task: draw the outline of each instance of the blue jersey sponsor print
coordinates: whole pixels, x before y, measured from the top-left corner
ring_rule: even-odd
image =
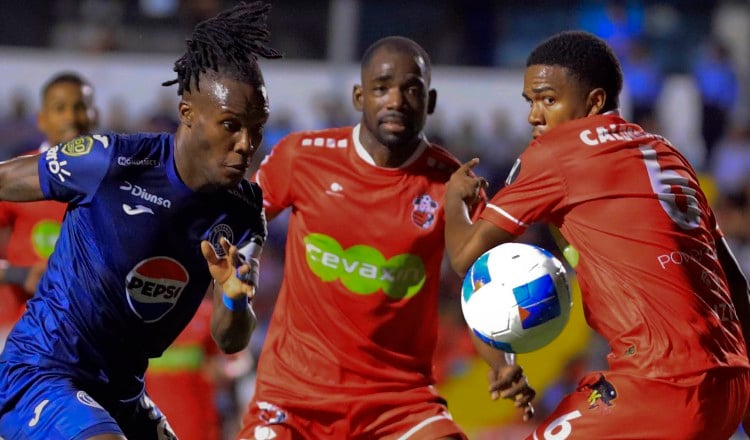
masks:
[[[102,385],[113,398],[129,399],[143,391],[142,379],[149,357],[158,357],[193,317],[212,279],[200,250],[200,241],[209,238],[216,249],[222,236],[239,245],[265,233],[260,188],[244,180],[237,187],[206,194],[193,192],[181,181],[175,167],[172,135],[162,134],[121,135],[109,134],[83,137],[49,150],[40,157],[39,167],[41,187],[46,197],[69,203],[58,242],[36,295],[28,302],[28,310],[13,331],[0,360],[0,370],[31,364],[53,374],[59,373],[95,387]],[[0,411],[19,392],[0,378]]]

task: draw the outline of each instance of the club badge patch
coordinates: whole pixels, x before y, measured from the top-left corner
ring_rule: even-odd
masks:
[[[90,136],[82,136],[74,139],[64,144],[61,149],[61,152],[68,156],[72,157],[83,156],[88,154],[91,150],[94,143],[94,139]]]
[[[224,223],[220,223],[213,226],[210,231],[208,236],[208,240],[211,244],[218,257],[224,257],[225,255],[224,249],[221,246],[220,241],[222,237],[225,237],[230,243],[234,243],[234,239],[233,232],[230,226]]]
[[[427,194],[422,194],[414,199],[413,204],[413,209],[411,217],[414,224],[423,229],[428,229],[432,227],[435,221],[435,215],[439,204]]]

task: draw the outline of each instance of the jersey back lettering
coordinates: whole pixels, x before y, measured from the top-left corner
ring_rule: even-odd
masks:
[[[648,133],[614,115],[601,115],[568,122],[534,140],[521,155],[505,187],[492,198],[481,217],[514,234],[520,234],[531,223],[547,222],[559,227],[562,234],[580,253],[580,261],[576,268],[583,292],[584,309],[588,323],[608,339],[612,351],[608,358],[612,369],[631,370],[654,378],[699,372],[718,366],[748,366],[740,328],[716,254],[715,241],[721,234],[694,171],[685,158],[663,138]]]

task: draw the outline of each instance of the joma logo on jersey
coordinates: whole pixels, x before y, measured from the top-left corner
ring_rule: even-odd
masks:
[[[167,199],[148,192],[147,189],[138,185],[134,185],[127,181],[124,181],[120,188],[121,190],[130,192],[131,195],[141,198],[141,199],[156,205],[161,206],[165,208],[171,208],[171,201]]]
[[[138,263],[129,273],[126,278],[126,292],[128,303],[135,314],[145,322],[153,322],[160,319],[173,308],[189,281],[189,276],[184,266],[174,259],[167,257],[152,257]]]
[[[381,252],[372,247],[364,245],[356,245],[344,250],[334,238],[323,234],[311,234],[304,238],[306,249],[306,260],[312,272],[325,282],[332,282],[338,280],[350,291],[357,294],[366,295],[381,290],[389,297],[397,299],[412,297],[420,291],[426,279],[424,265],[419,255],[403,254],[386,259]]]
[[[58,155],[59,145],[51,148],[47,151],[45,155],[45,159],[47,163],[48,170],[54,175],[62,182],[66,182],[66,177],[70,177],[71,173],[64,167],[68,164],[67,160],[59,160]]]

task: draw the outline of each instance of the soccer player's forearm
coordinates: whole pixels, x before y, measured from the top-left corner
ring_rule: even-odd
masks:
[[[257,324],[257,320],[249,300],[245,297],[233,300],[223,292],[219,291],[214,291],[214,306],[211,323],[211,333],[214,340],[222,352],[229,354],[238,352],[245,348],[249,344],[250,338]]]

